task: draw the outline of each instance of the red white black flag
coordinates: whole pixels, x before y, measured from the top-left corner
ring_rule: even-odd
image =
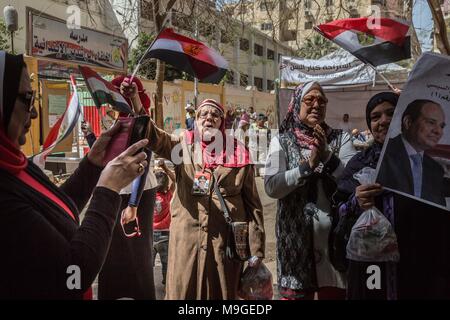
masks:
[[[109,104],[113,110],[123,113],[127,114],[132,113],[131,108],[125,98],[121,94],[119,90],[112,84],[108,81],[104,80],[99,74],[90,68],[85,66],[79,66],[80,73],[81,73],[86,83],[88,89],[95,103],[97,108],[100,109],[103,104]]]
[[[316,26],[315,30],[338,45],[351,53],[363,62],[376,66],[407,59],[411,57],[409,29],[409,25],[389,18],[381,18],[377,19],[367,18],[353,18],[338,20]]]
[[[225,74],[228,68],[228,62],[218,53],[214,50],[195,40],[176,33],[171,29],[165,29],[160,34],[146,53],[143,59],[154,58],[164,61],[172,66],[197,78],[203,82],[212,83],[219,83]]]

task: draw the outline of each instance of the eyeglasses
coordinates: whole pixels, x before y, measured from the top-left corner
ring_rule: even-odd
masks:
[[[203,119],[206,119],[208,116],[209,113],[215,122],[216,121],[221,118],[221,114],[219,112],[210,110],[207,110],[200,112],[199,117]]]
[[[21,100],[28,108],[27,112],[28,111],[30,114],[34,106],[34,104],[36,92],[34,89],[33,91],[29,91],[25,93],[19,94],[18,93],[17,98]]]
[[[308,106],[310,107],[314,105],[316,101],[320,107],[324,107],[327,105],[328,101],[329,100],[325,98],[320,96],[307,96],[301,101],[304,103]]]

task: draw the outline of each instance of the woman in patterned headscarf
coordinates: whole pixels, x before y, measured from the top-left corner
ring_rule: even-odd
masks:
[[[277,275],[280,294],[286,299],[312,299],[317,291],[319,299],[343,299],[345,295],[345,276],[333,268],[328,255],[328,237],[332,222],[330,216],[332,203],[331,198],[336,189],[335,179],[340,175],[346,163],[355,153],[349,134],[329,127],[324,121],[328,101],[319,82],[308,82],[301,86],[297,87],[290,103],[288,112],[281,126],[279,135],[272,138],[265,170],[265,190],[270,197],[279,199],[278,204],[276,229],[277,245]]]

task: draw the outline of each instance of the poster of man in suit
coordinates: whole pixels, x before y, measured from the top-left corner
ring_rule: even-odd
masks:
[[[448,210],[450,210],[450,73],[450,58],[445,56],[426,52],[417,62],[400,97],[388,134],[377,168],[377,182],[387,189]]]

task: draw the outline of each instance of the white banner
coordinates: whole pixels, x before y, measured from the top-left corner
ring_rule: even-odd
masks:
[[[338,50],[330,54],[317,60],[306,59],[291,57],[281,57],[281,81],[285,81],[288,87],[294,86],[309,81],[315,81],[320,82],[322,86],[360,85],[373,83],[375,76],[375,71],[352,55],[344,50]]]
[[[28,54],[33,56],[49,58],[87,65],[115,69],[122,71],[126,70],[127,66],[128,43],[125,38],[88,29],[82,27],[79,29],[69,29],[65,21],[39,13],[39,15],[33,11],[29,11],[28,50]]]

